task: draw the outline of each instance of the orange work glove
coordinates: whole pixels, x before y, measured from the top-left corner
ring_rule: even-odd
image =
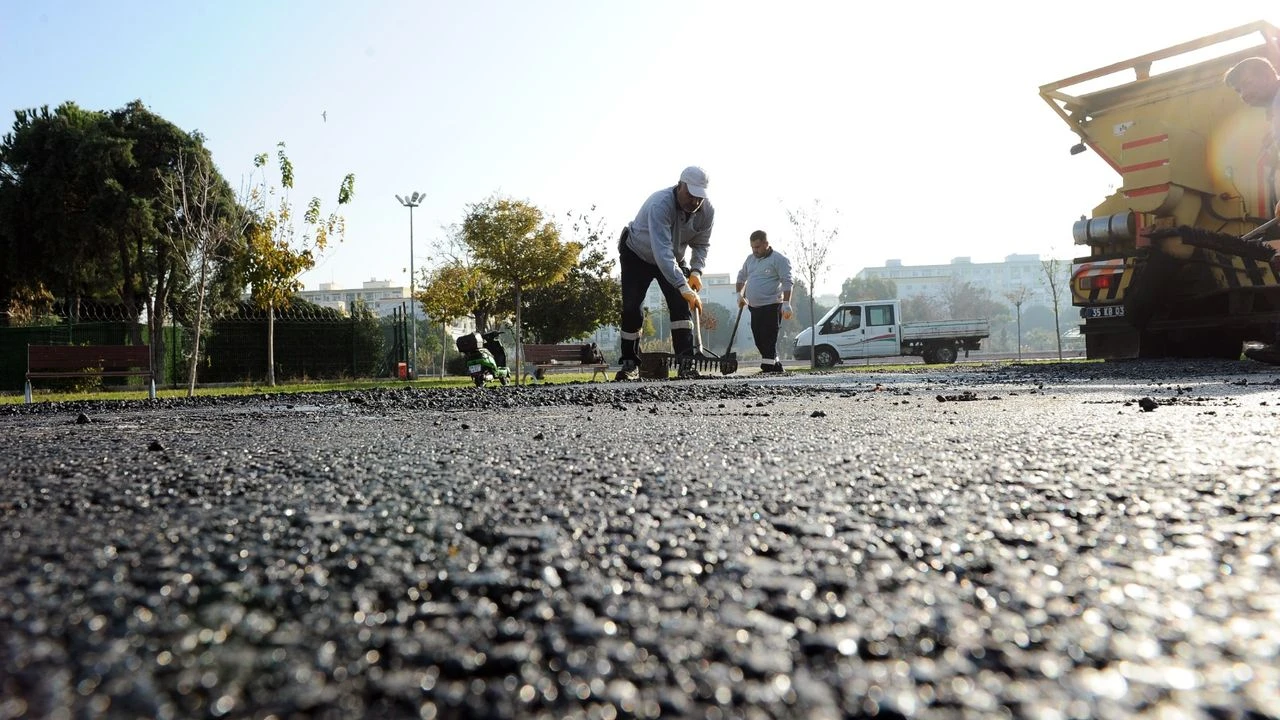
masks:
[[[696,292],[700,292],[703,288],[703,285],[700,272],[694,271],[689,274],[688,281],[690,288]]]
[[[783,320],[790,320],[794,315],[790,301],[783,301],[781,309],[781,315]]]
[[[702,312],[702,302],[698,294],[691,290],[686,290],[681,293],[683,298],[688,304],[691,311]]]
[[[737,300],[737,304],[739,308],[744,308],[747,304],[747,300],[744,295],[739,294]]]

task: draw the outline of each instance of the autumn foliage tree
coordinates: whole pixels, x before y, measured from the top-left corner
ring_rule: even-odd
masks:
[[[475,309],[474,291],[480,280],[478,271],[459,260],[453,260],[430,271],[415,298],[421,305],[426,316],[441,324],[442,336],[446,335],[447,324],[472,313]],[[446,336],[441,353],[440,375],[443,379],[448,341]]]
[[[478,267],[486,278],[511,294],[515,311],[515,335],[517,382],[520,381],[521,355],[521,310],[523,293],[561,282],[571,270],[582,248],[577,242],[562,242],[558,226],[544,217],[542,211],[526,202],[496,197],[471,206],[462,226],[462,237]]]
[[[294,186],[294,167],[287,155],[284,142],[277,145],[276,157],[280,179],[280,189],[268,184],[264,175],[250,192],[249,204],[257,213],[257,220],[249,227],[246,278],[251,288],[251,296],[256,305],[268,311],[268,384],[275,385],[274,338],[274,315],[277,308],[287,308],[302,285],[297,276],[315,266],[315,254],[322,252],[332,240],[340,241],[345,235],[345,220],[335,212],[323,215],[321,199],[313,196],[303,214],[300,234],[297,228],[293,207],[288,192]],[[354,191],[354,174],[347,174],[339,185],[337,205],[345,205],[351,201]],[[269,155],[264,153],[254,157],[254,167],[262,171],[269,164]]]
[[[576,261],[562,281],[530,290],[526,296],[522,319],[524,329],[541,343],[558,343],[586,336],[602,325],[616,323],[621,311],[621,291],[619,282],[613,275],[614,261],[607,243],[608,234],[603,223],[586,213],[568,215],[567,229],[582,248]]]

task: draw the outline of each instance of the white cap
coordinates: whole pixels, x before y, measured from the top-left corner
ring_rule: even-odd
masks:
[[[680,176],[680,181],[686,184],[689,193],[696,197],[703,198],[707,198],[707,187],[709,183],[709,178],[707,174],[701,167],[695,166],[691,166],[684,169]]]

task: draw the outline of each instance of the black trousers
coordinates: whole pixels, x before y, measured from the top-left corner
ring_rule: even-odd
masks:
[[[761,355],[762,361],[768,359],[778,359],[777,346],[778,335],[781,322],[781,304],[777,303],[758,307],[750,306],[751,320],[751,327],[756,347]]]
[[[675,329],[674,323],[688,324],[691,318],[691,312],[688,305],[676,287],[670,284],[657,266],[640,258],[625,244],[625,233],[619,245],[622,303],[622,313],[620,329],[624,334],[636,334],[635,338],[629,341],[624,335],[620,355],[624,359],[639,360],[639,334],[642,330],[644,321],[643,302],[652,282],[656,280],[667,304],[670,319],[673,324],[672,337],[673,350],[678,354],[692,351],[692,329]]]

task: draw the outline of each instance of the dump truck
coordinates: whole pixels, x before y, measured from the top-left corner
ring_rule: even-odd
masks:
[[[1280,279],[1273,264],[1280,239],[1280,224],[1267,225],[1276,203],[1276,153],[1265,145],[1269,134],[1264,109],[1246,105],[1224,81],[1224,73],[1246,57],[1263,56],[1280,67],[1280,32],[1267,22],[1254,22],[1040,86],[1039,94],[1080,139],[1070,153],[1096,152],[1121,178],[1114,192],[1071,227],[1080,258],[1074,258],[1069,282],[1073,306],[1079,307],[1088,358],[1183,357],[1239,358],[1245,342],[1273,343],[1280,318]]]
[[[813,326],[802,330],[795,339],[792,353],[794,360],[809,360],[812,347],[815,366],[830,367],[845,360],[919,355],[929,364],[947,364],[955,362],[959,353],[980,349],[981,340],[990,336],[990,325],[988,319],[902,322],[900,303],[896,300],[845,302],[832,308]],[[817,342],[812,339],[816,328]]]

